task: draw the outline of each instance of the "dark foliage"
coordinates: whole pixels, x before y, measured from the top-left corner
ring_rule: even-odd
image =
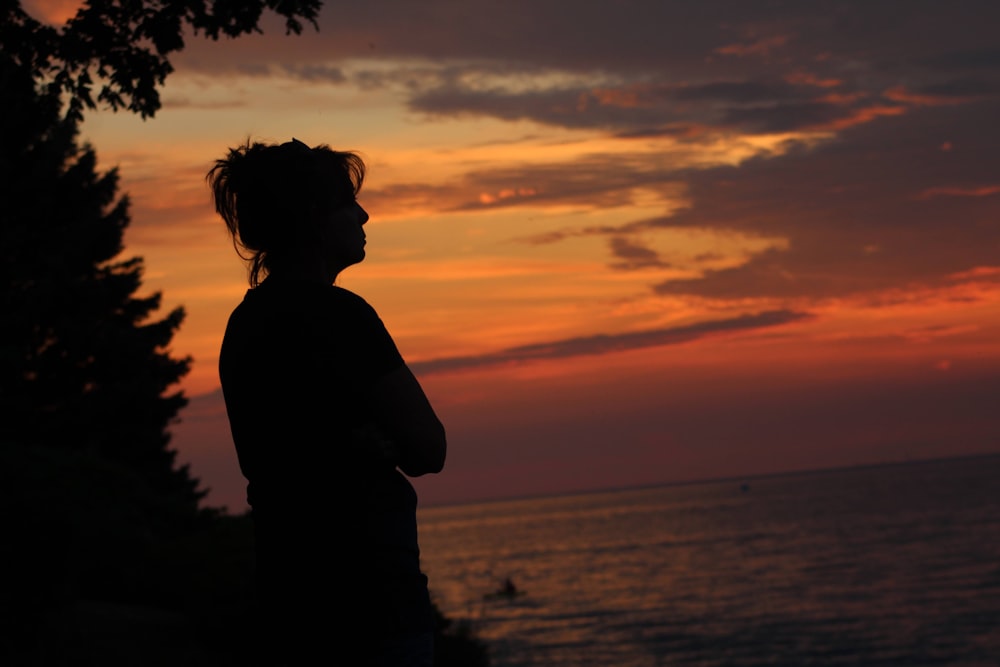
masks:
[[[179,307],[158,321],[150,317],[160,306],[160,294],[138,297],[142,274],[142,258],[119,259],[123,233],[129,222],[127,197],[116,199],[118,178],[115,170],[98,175],[94,150],[76,146],[77,121],[61,117],[59,100],[51,93],[38,94],[31,74],[9,60],[5,51],[0,57],[0,88],[3,92],[0,121],[0,307],[5,322],[0,332],[0,441],[74,450],[96,456],[133,471],[156,494],[194,510],[201,495],[186,466],[176,467],[167,429],[187,400],[180,391],[168,392],[188,371],[190,360],[171,358],[167,348],[185,313]]]
[[[0,665],[74,666],[217,667],[255,664],[253,527],[249,515],[236,516],[202,513],[195,522],[181,509],[166,504],[131,471],[95,456],[62,448],[30,447],[0,443],[0,507],[12,509],[0,530]],[[442,667],[489,667],[487,645],[477,638],[467,623],[450,620],[435,609],[437,622],[435,666]]]
[[[152,0],[90,0],[60,29],[41,23],[23,11],[20,2],[0,0],[0,49],[17,63],[27,68],[36,80],[49,82],[52,92],[63,92],[69,95],[68,115],[79,120],[84,108],[94,108],[97,102],[105,103],[115,110],[124,108],[145,118],[153,116],[160,107],[158,89],[173,70],[167,56],[184,48],[184,29],[216,40],[221,36],[233,38],[253,32],[261,32],[260,23],[265,8],[285,19],[286,33],[301,34],[304,20],[317,28],[316,18],[322,5],[322,0],[178,0],[167,2]],[[95,102],[93,94],[95,76],[101,86]]]
[[[436,624],[437,630],[435,637],[435,653],[434,662],[436,666],[441,667],[451,666],[458,667],[489,667],[490,659],[487,644],[477,637],[470,624],[466,621],[455,621],[444,616],[435,605]]]

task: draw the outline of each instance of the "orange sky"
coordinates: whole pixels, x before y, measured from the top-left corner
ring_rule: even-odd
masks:
[[[450,458],[444,474],[417,481],[423,502],[449,502],[1000,450],[1000,422],[993,414],[1000,378],[1000,178],[994,149],[1000,144],[1000,52],[991,28],[1000,16],[991,3],[777,3],[764,12],[748,2],[630,3],[628,13],[609,14],[607,3],[581,1],[570,24],[555,3],[485,3],[468,15],[436,0],[416,5],[395,0],[349,7],[327,4],[318,32],[290,38],[271,23],[262,35],[215,43],[190,38],[162,92],[165,106],[151,121],[105,111],[88,113],[82,131],[105,167],[118,166],[133,208],[126,253],[145,257],[145,286],[164,293],[165,309],[182,303],[189,316],[172,349],[195,360],[183,387],[192,401],[175,430],[174,445],[211,492],[207,502],[242,510],[242,488],[218,393],[217,354],[226,318],[246,289],[245,272],[213,211],[203,177],[212,161],[244,138],[322,143],[363,153],[371,169],[361,200],[370,213],[368,259],[339,280],[374,304],[437,406],[450,434]]]

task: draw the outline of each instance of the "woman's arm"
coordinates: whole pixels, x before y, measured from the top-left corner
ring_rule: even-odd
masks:
[[[403,365],[376,380],[369,397],[373,415],[379,427],[392,442],[399,454],[398,467],[407,475],[413,477],[442,471],[446,456],[446,440],[445,431],[419,383],[407,366]]]

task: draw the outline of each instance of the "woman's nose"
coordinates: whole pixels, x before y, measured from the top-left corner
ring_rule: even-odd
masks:
[[[369,216],[366,210],[358,204],[358,209],[360,216],[360,224],[363,225],[369,220]]]

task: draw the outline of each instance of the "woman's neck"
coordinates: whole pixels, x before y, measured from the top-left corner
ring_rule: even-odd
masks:
[[[328,266],[326,262],[320,261],[304,261],[300,259],[284,262],[273,262],[268,270],[268,274],[280,280],[289,280],[309,282],[327,285],[333,284],[339,273]]]

